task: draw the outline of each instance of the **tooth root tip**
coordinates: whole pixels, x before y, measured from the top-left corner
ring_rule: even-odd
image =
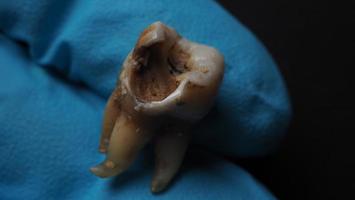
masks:
[[[111,161],[107,161],[101,164],[90,168],[90,171],[95,175],[102,178],[106,178],[116,176],[120,174],[124,171],[124,168],[121,168],[116,165]]]
[[[90,169],[91,173],[93,173],[95,175],[101,177],[99,175],[101,174],[99,172],[101,171],[96,167],[91,167]]]
[[[98,170],[97,167],[91,167],[90,170],[92,173],[96,174]]]
[[[106,153],[108,151],[104,148],[100,148],[99,151],[101,153]]]
[[[163,191],[165,189],[167,184],[163,183],[165,182],[159,181],[153,181],[153,182],[151,186],[151,191],[154,193],[159,193]]]
[[[104,171],[98,167],[93,167],[89,169],[91,170],[90,171],[95,175],[101,178],[106,178],[110,176],[106,175]]]

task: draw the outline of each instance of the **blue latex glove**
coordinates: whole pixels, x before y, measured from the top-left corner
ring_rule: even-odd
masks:
[[[149,1],[79,0],[75,1],[37,0],[13,1],[0,1],[0,180],[0,199],[157,199],[161,198],[180,199],[274,199],[271,195],[244,170],[229,162],[208,152],[212,152],[232,156],[253,156],[267,154],[276,147],[289,121],[290,111],[287,95],[281,78],[273,61],[262,46],[249,31],[214,2],[206,1]],[[181,175],[167,192],[157,196],[151,194],[149,188],[152,171],[149,162],[149,154],[138,160],[129,171],[114,179],[102,180],[89,173],[89,167],[104,159],[97,151],[103,110],[105,102],[113,88],[123,60],[134,45],[140,31],[153,22],[159,20],[175,29],[188,39],[213,46],[220,50],[225,57],[226,67],[224,80],[215,107],[195,132],[194,143],[208,150],[199,150],[189,151]]]

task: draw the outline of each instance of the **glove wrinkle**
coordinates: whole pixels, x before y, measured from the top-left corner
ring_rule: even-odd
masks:
[[[244,170],[222,158],[227,155],[233,158],[266,155],[276,149],[284,133],[290,119],[291,108],[284,83],[275,63],[264,47],[247,28],[213,1],[199,0],[159,1],[147,0],[89,0],[62,1],[54,0],[0,0],[0,158],[0,199],[51,199],[60,197],[66,199],[207,199],[275,199],[272,195]],[[123,184],[119,186],[119,192],[113,191],[109,184],[113,181],[100,180],[89,173],[89,167],[103,159],[97,150],[104,106],[107,99],[115,86],[120,67],[142,30],[154,21],[160,21],[172,27],[189,39],[215,47],[224,55],[226,66],[225,75],[214,109],[203,122],[193,130],[194,137],[190,146],[199,146],[217,154],[216,159],[196,153],[187,152],[188,159],[182,165],[184,170],[169,190],[158,196],[151,195],[148,188],[151,178],[151,170],[138,161],[133,166],[139,174]],[[215,165],[200,165],[193,170],[188,166],[191,160],[212,160]]]

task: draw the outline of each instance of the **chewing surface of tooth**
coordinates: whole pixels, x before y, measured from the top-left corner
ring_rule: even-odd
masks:
[[[223,77],[224,65],[222,56],[216,49],[203,45],[191,42],[183,38],[173,29],[157,21],[151,25],[142,32],[134,48],[129,54],[124,62],[117,86],[109,99],[105,109],[102,132],[99,149],[101,153],[106,153],[106,160],[91,169],[94,174],[100,177],[110,177],[120,174],[128,168],[144,145],[154,138],[156,160],[154,176],[151,185],[152,192],[159,192],[165,189],[178,171],[188,146],[190,135],[189,129],[196,122],[203,118],[208,112],[212,105]]]

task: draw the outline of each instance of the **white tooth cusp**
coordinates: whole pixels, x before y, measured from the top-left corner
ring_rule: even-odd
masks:
[[[190,138],[189,130],[192,124],[203,118],[208,112],[213,104],[223,77],[224,69],[223,57],[216,49],[203,45],[191,42],[183,38],[173,29],[159,22],[155,22],[143,31],[133,49],[124,62],[117,86],[108,101],[105,111],[99,150],[107,155],[103,163],[91,168],[92,173],[100,177],[109,177],[117,175],[126,170],[134,160],[140,149],[154,137],[156,160],[155,170],[151,186],[152,193],[164,190],[177,172],[183,160]]]

